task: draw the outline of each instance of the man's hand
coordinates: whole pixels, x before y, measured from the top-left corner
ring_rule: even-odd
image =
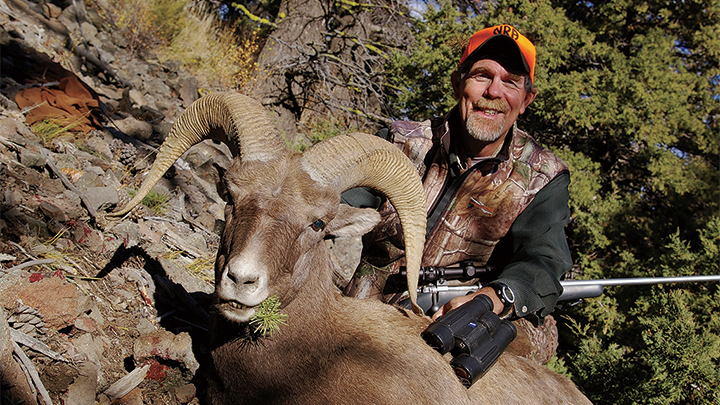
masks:
[[[484,294],[491,298],[493,305],[493,312],[499,315],[503,311],[504,306],[500,299],[493,288],[488,286],[489,287],[484,287],[477,291],[467,295],[453,298],[449,301],[434,314],[433,313],[432,320],[434,321],[441,316],[462,305],[471,300],[479,294]]]

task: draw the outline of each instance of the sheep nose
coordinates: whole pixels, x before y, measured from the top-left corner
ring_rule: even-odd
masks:
[[[227,278],[238,288],[244,288],[250,291],[258,287],[259,283],[260,277],[256,275],[242,274],[238,274],[239,272],[232,271],[230,268],[227,274]]]
[[[268,284],[267,270],[255,260],[247,260],[242,257],[229,260],[224,269],[218,287],[226,297],[244,302],[248,300],[253,303],[256,298],[266,295]]]

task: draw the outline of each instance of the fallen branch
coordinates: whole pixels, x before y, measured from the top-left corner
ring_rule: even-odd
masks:
[[[50,397],[48,392],[44,386],[36,369],[34,365],[24,352],[22,350],[18,344],[13,341],[12,343],[14,351],[14,353],[18,358],[28,374],[31,376],[32,383],[38,391],[39,394],[43,401],[47,405],[53,405]]]
[[[10,328],[10,336],[13,341],[19,344],[21,344],[33,350],[43,354],[52,359],[63,362],[70,363],[70,361],[65,358],[60,354],[54,351],[44,343],[35,338],[17,330]]]
[[[2,385],[0,395],[0,402],[4,403],[6,402],[14,404],[37,405],[37,393],[31,383],[31,379],[29,375],[22,366],[18,363],[13,355],[14,350],[13,345],[13,341],[10,336],[10,328],[6,319],[6,315],[4,309],[0,306],[0,378]]]
[[[175,233],[168,229],[165,233],[162,238],[163,241],[169,248],[180,251],[184,251],[195,258],[199,258],[207,256],[208,252],[204,252],[188,243],[185,242],[181,236]]]
[[[137,368],[119,380],[114,383],[106,390],[102,393],[108,398],[100,402],[100,405],[104,405],[116,399],[124,397],[126,395],[140,384],[144,379],[151,364],[147,364],[141,368]]]
[[[10,241],[7,242],[7,243],[15,247],[19,250],[27,257],[33,260],[37,260],[38,259],[34,256],[28,253],[22,246],[17,243]]]
[[[37,259],[35,260],[31,260],[15,266],[3,271],[7,273],[10,273],[14,271],[20,270],[24,268],[33,266],[38,265],[50,264],[56,261],[54,260],[56,259]]]

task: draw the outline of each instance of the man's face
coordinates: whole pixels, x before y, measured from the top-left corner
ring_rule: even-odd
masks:
[[[507,133],[519,116],[534,99],[536,92],[526,93],[524,83],[526,77],[508,72],[500,63],[489,59],[482,59],[474,63],[464,80],[460,81],[458,77],[453,79],[454,96],[458,101],[460,114],[469,135],[477,141],[486,142],[494,142]]]

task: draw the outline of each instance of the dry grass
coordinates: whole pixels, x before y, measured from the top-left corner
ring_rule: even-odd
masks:
[[[136,0],[112,0],[109,2],[111,9],[107,11],[106,15],[116,26],[121,34],[128,42],[127,46],[132,53],[138,53],[168,43],[171,38],[167,38],[164,34],[162,27],[162,21],[158,14],[159,10],[155,8],[156,1]],[[178,21],[178,15],[167,16],[167,20],[171,20]]]
[[[206,257],[201,257],[196,259],[191,263],[187,267],[187,269],[193,276],[210,284],[214,284],[214,266],[215,260],[214,256],[210,256]]]
[[[41,120],[31,126],[32,131],[42,140],[43,146],[47,147],[51,145],[52,141],[64,134],[68,131],[68,129],[52,121],[48,120]]]
[[[133,52],[140,54],[144,51],[151,50],[162,60],[177,60],[181,62],[184,69],[198,78],[201,86],[207,86],[225,88],[240,88],[248,81],[255,68],[259,42],[256,34],[252,32],[242,32],[222,24],[217,16],[205,2],[192,7],[189,0],[111,0],[112,9],[104,14],[113,22],[128,42],[128,48]]]
[[[207,6],[203,3],[193,10],[188,18],[187,23],[164,51],[163,56],[168,59],[175,59],[181,61],[184,67],[192,73],[211,84],[224,88],[241,88],[249,79],[256,66],[256,55],[259,45],[256,33],[238,33],[230,27],[221,26],[216,16],[208,11]]]
[[[48,147],[52,146],[53,141],[65,135],[73,133],[73,128],[80,124],[80,118],[74,121],[70,121],[67,119],[44,119],[35,123],[31,126],[31,130],[42,140],[43,146]]]

